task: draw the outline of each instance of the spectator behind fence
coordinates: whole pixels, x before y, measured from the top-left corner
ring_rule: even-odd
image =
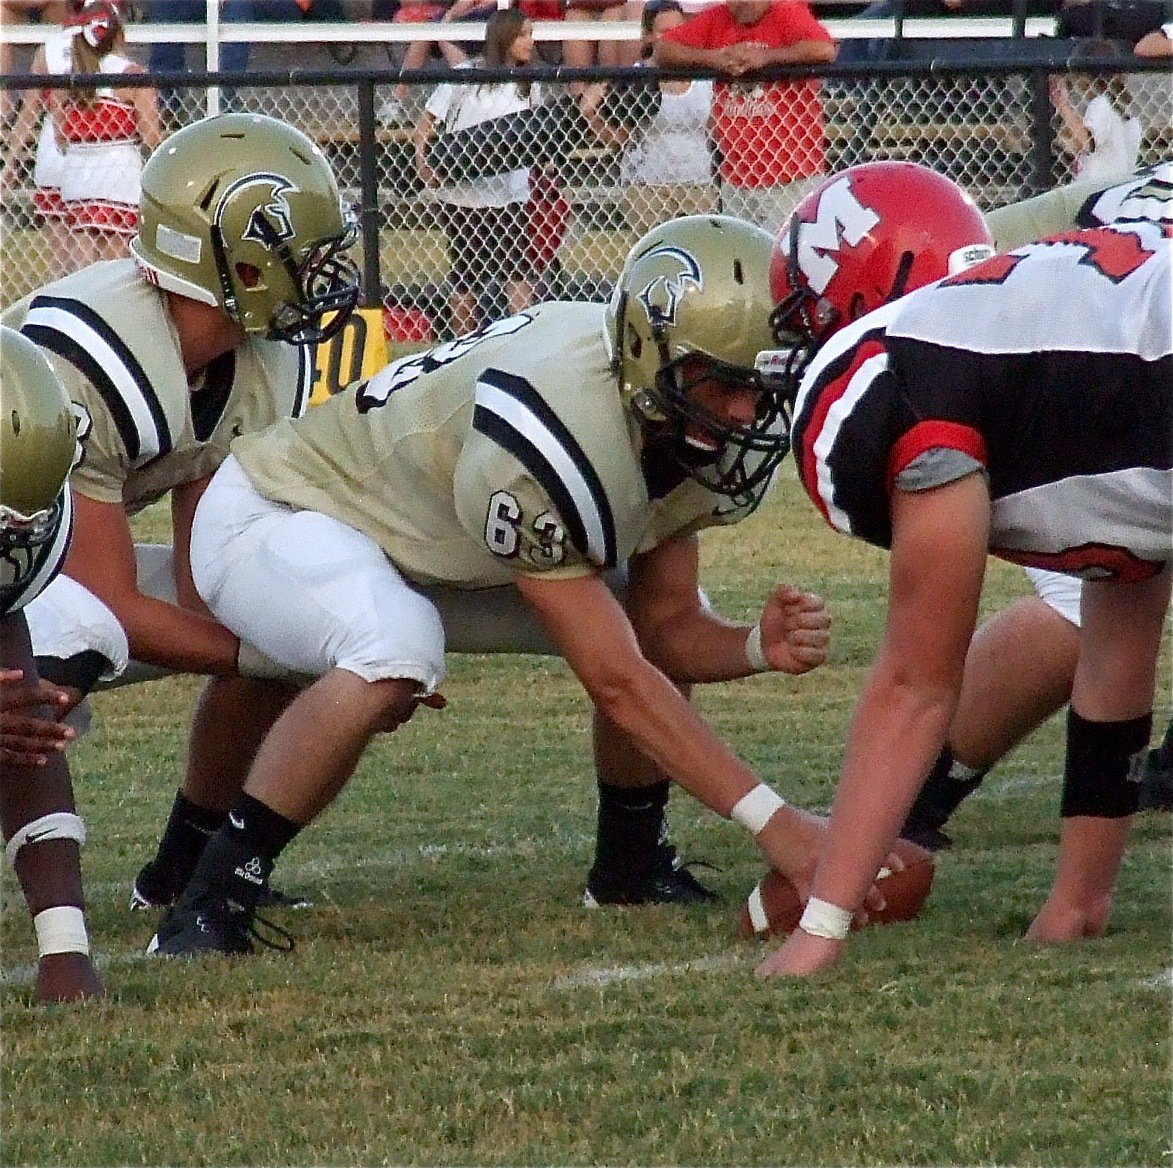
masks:
[[[66,0],[0,0],[0,23],[7,27],[35,22],[51,25],[64,23],[70,7]],[[5,124],[17,115],[17,103],[15,91],[0,91],[0,116]],[[7,43],[0,43],[0,74],[17,73],[15,46]]]
[[[264,22],[300,22],[312,19],[329,22],[340,22],[346,17],[341,0],[220,0],[220,20],[225,24]],[[148,19],[157,23],[205,23],[207,9],[206,0],[144,0]],[[184,72],[187,68],[185,45],[180,42],[157,41],[150,44],[149,63],[150,72]],[[252,46],[248,42],[221,42],[219,53],[219,70],[228,73],[242,73],[247,70]],[[164,94],[168,110],[178,115],[182,95],[167,89]],[[235,104],[235,91],[227,88],[224,93],[225,106]],[[201,58],[197,63],[197,71],[204,68],[203,45],[199,45]]]
[[[747,74],[774,64],[826,64],[836,58],[836,47],[829,33],[798,0],[776,3],[730,0],[703,10],[693,18],[666,33],[655,49],[655,63],[667,67],[692,66],[711,68],[738,81],[719,81],[715,87],[713,121],[715,141],[722,158],[720,169],[722,210],[776,231],[796,204],[817,186],[825,169],[825,129],[817,79],[771,83],[741,79]]]
[[[679,216],[716,211],[717,198],[713,182],[713,161],[708,132],[714,88],[710,79],[695,80],[666,80],[659,82],[659,103],[653,117],[633,124],[628,120],[618,122],[605,116],[611,89],[605,83],[592,84],[583,94],[579,108],[600,141],[623,148],[619,178],[626,186],[624,206],[627,224],[640,236],[657,224]],[[642,12],[641,58],[645,63],[651,61],[655,45],[666,32],[686,22],[682,7],[676,0],[650,0]]]
[[[486,21],[498,7],[495,0],[450,0],[439,4],[401,4],[393,17],[395,23],[419,23],[433,21],[444,24],[451,24],[455,22]],[[417,69],[425,67],[431,59],[442,61],[453,67],[462,64],[478,51],[476,38],[470,40],[438,39],[434,41],[413,41],[408,43],[401,64],[402,69]],[[379,111],[380,120],[387,124],[410,121],[410,117],[405,108],[410,96],[409,86],[400,84],[395,87],[392,97],[381,104]]]
[[[1057,15],[1057,35],[1070,38],[1085,37],[1113,39],[1133,44],[1152,31],[1173,20],[1173,0],[1062,0]]]
[[[51,267],[47,277],[53,279],[75,269],[82,261],[73,251],[76,240],[69,230],[66,211],[60,193],[64,156],[52,118],[48,112],[48,97],[51,91],[35,88],[26,91],[9,139],[6,160],[0,175],[0,193],[6,194],[13,189],[19,177],[19,165],[39,126],[33,177],[34,187],[33,206],[43,223]],[[72,70],[72,40],[79,28],[76,18],[83,7],[83,0],[68,0],[65,23],[37,48],[30,66],[30,72],[42,75],[68,75]]]
[[[506,81],[479,85],[442,83],[430,95],[414,135],[415,159],[420,176],[440,204],[451,268],[453,333],[461,335],[478,327],[481,305],[491,305],[491,316],[501,315],[495,286],[500,284],[510,313],[519,311],[531,303],[533,294],[529,260],[527,203],[530,191],[530,173],[528,167],[487,175],[473,181],[439,185],[439,177],[427,162],[427,145],[435,133],[459,131],[485,121],[537,107],[541,102],[541,86],[527,82]],[[492,67],[529,65],[533,54],[533,23],[517,9],[496,10],[487,22],[484,58],[474,63]]]
[[[632,66],[637,62],[639,55],[639,42],[616,40],[567,40],[563,44],[563,63],[569,67],[588,68],[595,65],[608,68]],[[566,21],[570,23],[607,22],[632,21],[640,18],[644,4],[622,0],[566,0]],[[580,96],[587,88],[588,82],[573,82],[570,91]]]
[[[118,86],[115,82],[95,88],[76,86],[67,91],[54,91],[50,101],[54,125],[63,149],[61,195],[70,232],[76,240],[72,251],[82,264],[124,256],[129,240],[138,230],[143,147],[153,151],[162,138],[156,91],[150,88]],[[79,29],[71,40],[71,73],[124,76],[146,72],[125,54],[125,33],[120,12],[110,0],[90,0],[79,14]]]
[[[1098,180],[1129,174],[1137,168],[1144,127],[1136,112],[1125,74],[1083,74],[1075,73],[1071,84],[1077,98],[1083,105],[1083,113],[1076,109],[1066,78],[1058,76],[1051,79],[1051,97],[1062,124],[1060,139],[1075,157],[1073,167],[1075,177],[1082,180]],[[1071,64],[1105,62],[1122,59],[1126,56],[1113,41],[1091,38],[1077,43],[1070,57]]]

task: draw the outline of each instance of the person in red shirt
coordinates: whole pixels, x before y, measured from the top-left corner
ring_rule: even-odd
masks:
[[[805,3],[794,0],[778,3],[731,0],[703,9],[689,21],[666,33],[655,48],[654,61],[662,67],[700,67],[737,80],[720,80],[715,88],[712,126],[721,161],[722,210],[775,232],[800,200],[817,186],[825,172],[825,132],[818,80],[764,83],[744,76],[771,65],[819,64],[833,62],[838,50],[828,31],[816,20]]]

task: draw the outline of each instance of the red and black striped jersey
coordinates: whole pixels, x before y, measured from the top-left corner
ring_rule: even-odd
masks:
[[[1166,224],[1138,222],[1060,234],[1025,246],[924,288],[861,319],[828,339],[803,376],[795,406],[793,445],[803,486],[832,527],[884,547],[891,543],[890,492],[932,488],[979,470],[987,477],[992,504],[990,551],[1006,559],[1092,578],[1143,578],[1173,561],[1173,304],[1170,290],[1171,228]]]

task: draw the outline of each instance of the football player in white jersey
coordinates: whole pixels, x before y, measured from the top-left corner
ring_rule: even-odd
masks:
[[[76,812],[69,770],[63,752],[72,734],[59,720],[68,699],[62,691],[38,678],[23,609],[59,571],[66,555],[72,527],[72,505],[66,482],[77,451],[75,422],[66,391],[35,344],[13,330],[0,326],[0,765],[0,820],[8,858],[19,879],[34,924],[39,956],[34,995],[41,1002],[75,1001],[105,992],[89,954],[79,850],[85,838],[84,823]]]
[[[1173,331],[1169,311],[1173,242],[1165,225],[1143,220],[1060,234],[998,256],[973,200],[947,180],[911,163],[877,163],[844,170],[802,203],[779,234],[772,271],[779,339],[797,345],[793,440],[800,480],[831,526],[892,551],[886,632],[853,719],[824,853],[799,928],[759,968],[759,974],[809,976],[839,961],[853,917],[946,737],[956,708],[988,554],[1082,576],[1080,648],[1069,714],[1059,856],[1055,882],[1027,935],[1038,941],[1064,942],[1103,934],[1138,795],[1132,774],[1150,739],[1157,658],[1173,574]]]
[[[948,741],[916,799],[901,834],[934,851],[953,842],[943,829],[960,804],[977,789],[988,771],[1041,723],[1064,707],[1069,700],[1079,651],[1080,579],[1044,569],[1027,568],[1036,595],[1022,598],[978,628],[967,655],[964,682]],[[998,251],[1007,251],[1051,234],[1115,222],[1146,221],[1173,226],[1173,163],[1163,163],[1124,179],[1071,184],[988,213],[987,218]],[[1140,790],[1139,809],[1173,810],[1173,722],[1162,744],[1152,751]]]
[[[311,389],[312,345],[342,323],[358,298],[358,271],[343,253],[355,230],[324,154],[303,133],[273,118],[229,113],[192,124],[167,138],[143,167],[140,230],[131,243],[133,258],[96,264],[47,286],[6,311],[3,319],[42,347],[75,403],[82,456],[70,479],[75,510],[75,536],[62,574],[28,607],[27,616],[41,675],[82,694],[134,658],[121,683],[177,671],[210,676],[197,706],[183,781],[156,856],[136,880],[131,907],[169,904],[184,885],[206,841],[238,795],[247,758],[296,690],[273,677],[273,666],[210,615],[192,585],[188,557],[190,523],[200,497],[235,436],[304,412]],[[134,545],[129,519],[142,508],[165,498],[170,501],[174,547]]]
[[[719,741],[673,684],[725,680],[775,668],[801,674],[826,659],[830,621],[821,599],[786,586],[776,589],[752,628],[723,620],[703,605],[698,586],[698,531],[740,520],[757,506],[789,444],[783,405],[754,372],[757,345],[770,336],[769,234],[741,221],[717,216],[678,219],[644,236],[627,259],[609,305],[549,302],[392,365],[300,418],[238,440],[203,498],[193,529],[191,554],[194,583],[216,617],[285,668],[316,678],[280,718],[258,752],[240,800],[209,844],[187,889],[162,922],[150,950],[166,955],[248,952],[257,891],[282,849],[343,787],[372,734],[402,724],[420,704],[433,704],[445,674],[444,623],[425,589],[457,589],[480,599],[487,613],[502,590],[524,598],[605,717],[654,763],[713,809],[747,826],[772,862],[804,886],[810,878],[822,821],[786,805]],[[605,573],[628,564],[626,609],[605,583]]]

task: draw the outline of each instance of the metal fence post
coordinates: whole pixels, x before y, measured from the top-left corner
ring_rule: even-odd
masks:
[[[360,140],[360,162],[359,173],[361,201],[360,212],[360,226],[363,248],[363,303],[365,307],[378,306],[383,302],[380,275],[379,236],[381,213],[378,194],[379,176],[377,152],[375,106],[375,81],[367,76],[358,82],[357,100]]]
[[[1035,66],[1030,72],[1031,163],[1028,183],[1032,194],[1038,194],[1054,186],[1053,165],[1055,150],[1055,135],[1049,84],[1050,75],[1047,68]]]

